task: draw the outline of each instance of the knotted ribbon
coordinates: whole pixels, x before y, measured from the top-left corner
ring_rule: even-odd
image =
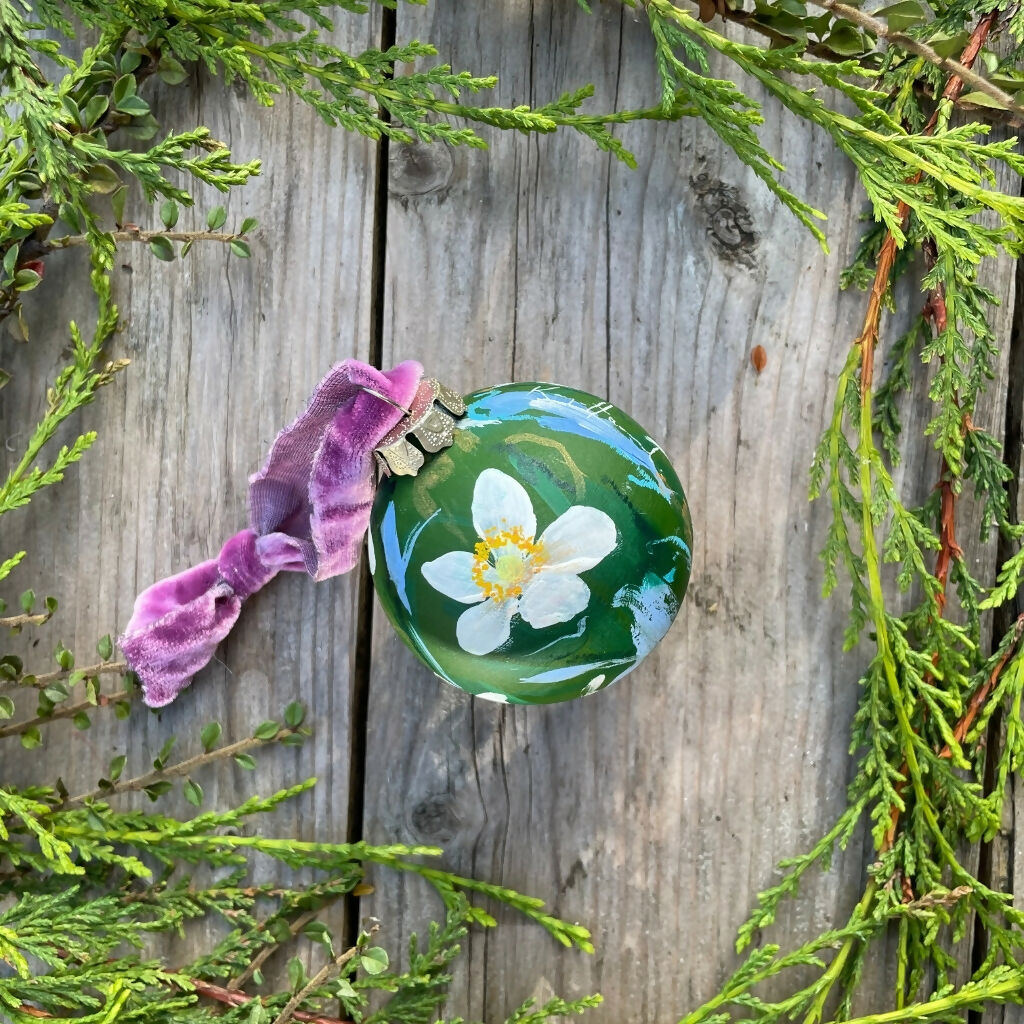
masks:
[[[337,364],[316,388],[305,411],[276,437],[263,468],[249,479],[250,526],[226,541],[217,557],[150,586],[138,596],[130,622],[119,642],[128,664],[141,680],[144,701],[153,708],[167,705],[190,683],[194,674],[207,664],[238,618],[242,603],[282,571],[305,571],[317,581],[346,572],[357,564],[362,541],[368,527],[375,488],[375,448],[401,420],[417,392],[424,369],[410,360],[386,373],[353,359]]]

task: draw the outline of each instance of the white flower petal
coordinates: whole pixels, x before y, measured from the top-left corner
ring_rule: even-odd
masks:
[[[567,621],[585,609],[590,599],[590,588],[577,576],[569,573],[541,570],[525,587],[519,603],[519,612],[523,619],[536,629]]]
[[[590,695],[598,691],[603,687],[606,678],[605,674],[600,674],[592,679],[587,685],[582,692],[582,695]]]
[[[590,506],[573,506],[560,516],[545,530],[540,539],[543,562],[547,570],[576,574],[593,568],[616,547],[617,534],[614,522],[605,512]]]
[[[490,599],[464,611],[456,622],[456,637],[460,647],[468,653],[476,655],[485,655],[495,650],[509,639],[511,627],[511,620],[517,609],[518,602],[514,600],[497,601]]]
[[[432,587],[447,596],[463,603],[474,603],[483,601],[485,594],[472,578],[472,570],[474,563],[474,556],[471,552],[452,551],[422,565],[422,575]]]
[[[511,703],[506,695],[495,692],[482,692],[475,694],[476,698],[496,703],[505,704]]]
[[[472,505],[472,515],[475,529],[482,538],[504,530],[519,528],[526,539],[533,540],[536,533],[536,519],[529,496],[520,483],[500,470],[489,468],[481,472],[475,484]]]

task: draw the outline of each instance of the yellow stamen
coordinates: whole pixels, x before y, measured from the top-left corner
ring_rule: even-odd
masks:
[[[526,536],[521,527],[514,527],[504,530],[491,532],[475,545],[474,562],[471,572],[472,578],[487,598],[502,601],[507,598],[521,596],[523,588],[528,579],[543,566],[543,545]],[[512,546],[519,550],[500,554],[496,553]],[[489,579],[484,575],[487,570],[491,570]]]

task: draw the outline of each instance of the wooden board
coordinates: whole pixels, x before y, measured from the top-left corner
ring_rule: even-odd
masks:
[[[227,202],[228,231],[250,214],[260,218],[249,261],[230,256],[225,247],[197,245],[184,262],[160,263],[141,245],[120,250],[114,278],[123,325],[110,354],[131,359],[133,365],[64,433],[92,428],[100,434],[95,448],[63,483],[4,520],[4,550],[27,548],[29,556],[5,590],[14,593],[27,586],[64,598],[58,616],[27,640],[26,662],[43,671],[58,638],[90,665],[97,637],[124,629],[137,592],[158,579],[214,556],[225,539],[247,524],[247,479],[260,465],[278,430],[303,409],[316,382],[335,361],[368,354],[376,146],[364,139],[329,129],[303,104],[284,98],[273,111],[260,108],[241,92],[202,76],[181,89],[160,91],[153,102],[168,128],[205,124],[242,159],[263,158],[263,173]],[[354,658],[356,574],[317,586],[304,575],[285,574],[245,605],[236,631],[187,695],[155,716],[136,706],[128,723],[100,713],[86,735],[61,722],[48,731],[52,771],[80,792],[106,773],[111,756],[128,751],[127,773],[144,771],[169,734],[179,738],[175,757],[197,754],[202,724],[217,719],[224,727],[224,740],[243,738],[263,719],[278,718],[289,701],[303,700],[317,728],[317,742],[303,749],[276,748],[259,755],[261,791],[266,792],[318,775],[320,785],[265,822],[278,833],[341,842],[348,838],[351,670]],[[13,448],[42,408],[45,387],[59,366],[69,317],[87,325],[93,309],[79,254],[57,254],[48,260],[47,279],[26,306],[33,329],[32,344],[14,349],[5,341],[5,367],[16,375],[0,406],[0,431]],[[208,805],[225,808],[253,794],[253,775],[229,762],[201,774]],[[341,16],[337,32],[342,43],[361,50],[379,40],[379,19]],[[3,763],[5,779],[23,782],[38,774],[34,760],[20,758],[17,740],[8,740]],[[204,226],[206,210],[221,200],[212,190],[202,190],[196,212],[183,211],[179,227]],[[158,226],[157,212],[129,206],[128,216],[144,227]],[[167,806],[189,810],[180,796]]]
[[[237,631],[185,700],[154,717],[137,708],[127,725],[101,715],[85,737],[62,725],[51,733],[53,775],[91,782],[126,748],[130,771],[142,769],[169,734],[178,734],[182,755],[197,751],[200,726],[216,718],[235,739],[295,698],[306,702],[316,736],[304,751],[275,750],[261,757],[263,790],[318,774],[318,789],[267,823],[279,833],[343,841],[352,787],[364,786],[366,839],[442,844],[446,866],[546,898],[558,914],[593,928],[596,956],[564,952],[537,928],[503,913],[498,931],[472,933],[457,971],[448,1013],[499,1021],[525,997],[602,991],[607,1000],[596,1021],[673,1021],[715,992],[733,962],[733,933],[782,857],[804,850],[841,811],[851,766],[846,740],[866,651],[841,654],[845,595],[823,604],[819,561],[828,509],[806,504],[807,465],[830,408],[833,382],[861,318],[862,296],[838,294],[838,278],[862,230],[857,179],[829,142],[769,105],[763,139],[791,165],[786,184],[828,213],[832,255],[824,259],[814,241],[701,123],[630,127],[623,136],[640,158],[633,172],[569,133],[535,139],[489,132],[490,152],[391,146],[384,299],[384,365],[413,356],[462,391],[513,378],[555,380],[610,398],[663,443],[687,487],[697,534],[693,581],[681,617],[660,649],[622,685],[575,705],[527,710],[474,702],[424,671],[375,615],[368,723],[352,722],[352,666],[371,638],[356,634],[356,577],[315,585],[300,576],[283,577],[247,604]],[[88,662],[97,636],[123,628],[139,588],[210,555],[245,519],[245,479],[333,361],[370,354],[375,145],[326,128],[297,103],[263,112],[206,78],[158,98],[167,124],[206,123],[242,157],[263,156],[266,170],[228,206],[229,226],[251,213],[262,217],[249,264],[199,247],[185,264],[163,265],[138,248],[123,251],[115,281],[126,327],[111,348],[134,364],[73,426],[99,430],[98,449],[58,487],[4,522],[4,547],[31,551],[7,593],[28,586],[65,596],[57,620],[25,639],[32,666],[42,669],[58,637]],[[485,6],[439,1],[398,11],[398,39],[432,39],[456,67],[502,74],[494,102],[539,104],[593,79],[596,107],[647,105],[657,94],[643,14],[606,2],[587,15],[570,2],[513,0]],[[17,377],[0,402],[1,434],[14,450],[57,367],[67,318],[89,321],[79,253],[55,255],[29,309],[35,340],[3,362]],[[855,847],[784,909],[771,938],[786,945],[843,920],[857,898],[869,850]],[[361,909],[383,921],[382,941],[392,950],[439,908],[423,884],[377,872]],[[201,778],[212,806],[248,795],[251,777],[225,765]],[[910,451],[900,478],[908,493],[925,494],[935,477],[935,455],[924,445]],[[976,420],[999,434],[1006,391],[1004,366]],[[341,36],[358,48],[378,41],[378,20],[342,17]],[[865,1008],[888,1006],[885,957],[870,965]],[[997,331],[1009,334],[1013,270],[1000,265],[988,283],[1005,301]],[[16,745],[6,748],[4,779],[29,781]],[[366,738],[366,768],[350,778],[350,750]],[[768,354],[760,375],[749,362],[755,344]],[[984,579],[993,567],[989,553],[973,568]],[[920,395],[906,433],[921,426]],[[965,508],[962,537],[975,533]]]
[[[531,994],[603,992],[602,1021],[674,1020],[713,994],[733,963],[733,935],[780,858],[804,850],[840,813],[851,768],[846,739],[866,651],[841,654],[844,596],[822,603],[819,555],[829,512],[807,504],[807,467],[830,410],[833,382],[862,317],[862,296],[838,294],[838,278],[862,231],[857,177],[828,141],[768,104],[765,143],[791,165],[786,184],[828,214],[832,255],[824,260],[813,240],[701,123],[632,127],[624,136],[641,161],[632,172],[572,136],[527,140],[491,134],[488,154],[393,150],[386,273],[385,363],[414,356],[464,391],[509,379],[554,380],[610,398],[636,418],[663,444],[686,486],[696,529],[694,573],[684,610],[662,647],[627,681],[577,705],[530,709],[472,702],[422,669],[377,616],[368,733],[367,836],[442,844],[447,866],[546,897],[559,915],[593,928],[597,955],[565,954],[539,930],[505,916],[498,932],[471,937],[448,1011],[495,1021]],[[596,81],[596,106],[648,104],[655,95],[648,28],[616,5],[597,5],[589,17],[570,4],[511,2],[485,9],[443,2],[400,12],[397,37],[443,40],[454,67],[499,72],[498,102],[539,104],[586,81]],[[833,874],[814,876],[781,916],[771,940],[794,944],[844,920],[858,898],[869,851],[855,849],[837,860]],[[380,877],[378,895],[364,903],[396,940],[437,907],[417,882]],[[935,458],[922,446],[904,468],[918,496],[936,479]],[[889,988],[883,956],[870,968],[865,1002],[884,1005]],[[987,409],[1002,427],[1003,383],[999,381]],[[1012,274],[1002,267],[992,285],[1009,300]],[[760,343],[768,355],[761,375],[751,367],[750,351]]]

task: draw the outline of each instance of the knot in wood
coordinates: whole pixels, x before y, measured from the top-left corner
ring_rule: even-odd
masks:
[[[392,143],[389,149],[389,188],[392,194],[401,197],[417,196],[440,192],[446,189],[453,175],[454,163],[451,151],[448,146],[442,143],[428,144],[416,141],[408,144]]]
[[[750,266],[754,265],[754,255],[758,242],[751,215],[738,189],[712,177],[705,172],[689,180],[697,197],[698,207],[705,221],[707,233],[717,254],[726,261]]]

